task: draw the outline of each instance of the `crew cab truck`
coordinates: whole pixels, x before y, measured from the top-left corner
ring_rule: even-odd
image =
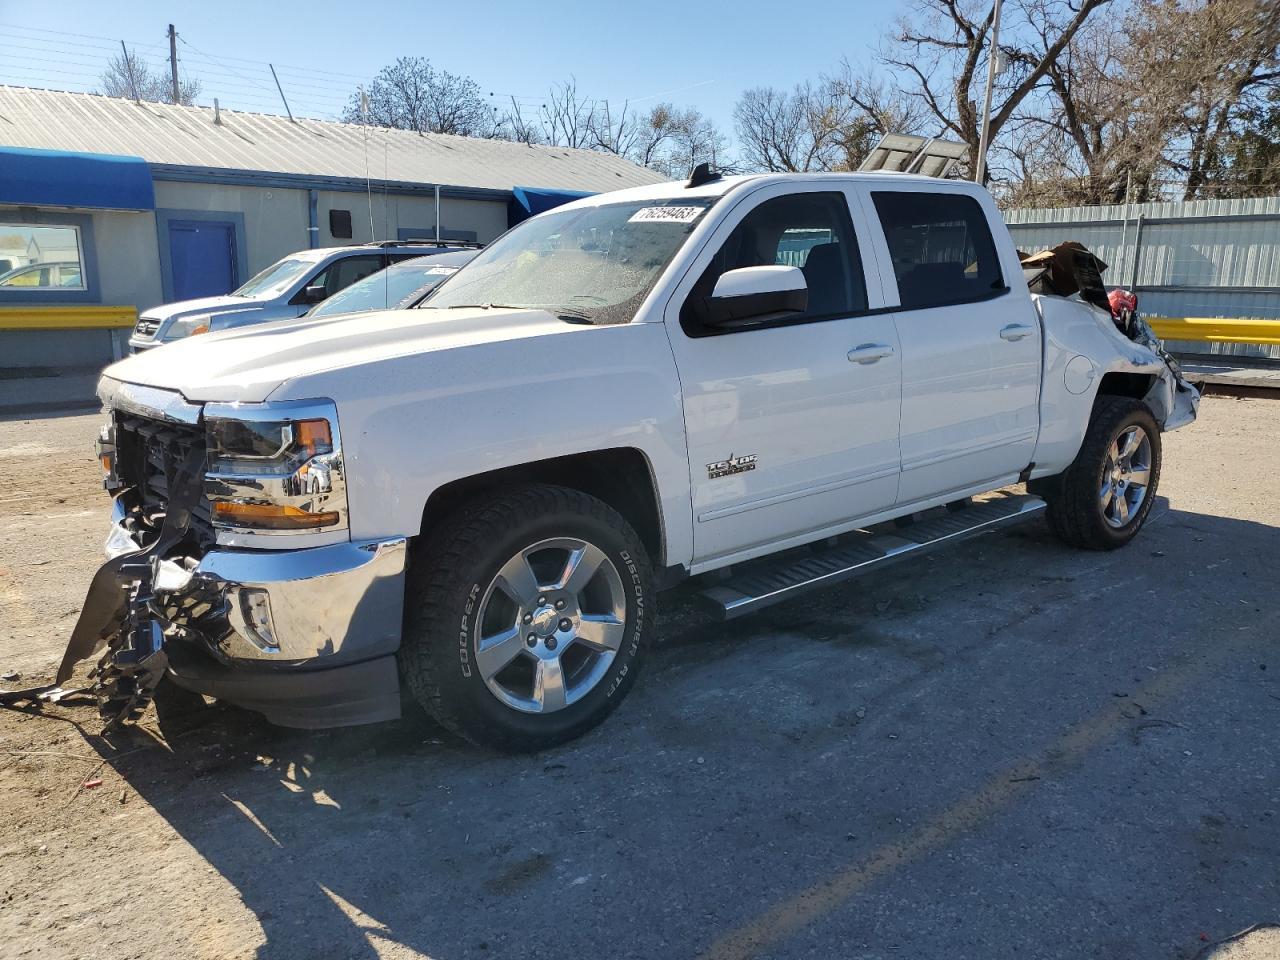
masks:
[[[1200,399],[1158,349],[1120,333],[1109,314],[1084,302],[1029,293],[1014,246],[991,197],[975,184],[891,174],[770,175],[720,178],[701,176],[583,199],[526,221],[490,245],[416,309],[287,321],[211,334],[108,367],[99,389],[111,419],[100,445],[116,518],[107,544],[115,580],[87,605],[81,641],[108,645],[107,707],[128,711],[163,672],[175,686],[244,705],[283,725],[310,727],[386,720],[400,715],[400,680],[443,724],[478,743],[513,751],[564,742],[599,723],[629,691],[655,631],[658,589],[717,570],[704,593],[728,617],[898,558],[1046,511],[1054,532],[1071,546],[1110,550],[1134,538],[1151,509],[1161,470],[1161,432],[1192,422]],[[969,498],[1020,483],[1029,487],[964,507]]]

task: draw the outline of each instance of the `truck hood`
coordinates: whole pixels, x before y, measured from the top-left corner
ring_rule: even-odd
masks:
[[[545,311],[471,308],[442,310],[408,309],[289,320],[219,331],[182,340],[127,358],[106,368],[104,376],[119,381],[178,391],[191,402],[261,402],[292,379],[340,368],[372,364],[383,360],[498,341],[571,333],[582,328],[559,320]]]
[[[142,318],[164,322],[203,313],[211,313],[218,314],[248,310],[261,309],[264,303],[254,298],[224,295],[220,296],[194,299],[165,304],[147,309],[141,314]]]

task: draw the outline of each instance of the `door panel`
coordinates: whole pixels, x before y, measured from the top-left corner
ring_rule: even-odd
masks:
[[[695,563],[762,550],[768,544],[824,529],[893,505],[899,473],[898,426],[900,399],[899,343],[891,315],[867,313],[881,298],[878,276],[848,216],[846,195],[826,182],[805,193],[833,199],[839,222],[828,230],[815,212],[828,199],[790,209],[765,205],[795,195],[796,185],[768,187],[746,198],[719,229],[668,307],[667,323],[681,378],[691,470]],[[724,269],[767,263],[799,265],[810,285],[810,314],[787,324],[711,335],[691,324],[688,308]],[[870,304],[863,276],[871,275]]]
[[[238,286],[236,271],[235,231],[234,224],[223,222],[174,220],[168,226],[174,299],[178,301],[227,294]]]
[[[883,228],[875,249],[886,260],[886,282],[895,283],[902,311],[894,315],[902,346],[901,482],[897,500],[904,504],[1019,473],[1030,461],[1038,431],[1041,345],[1038,317],[1018,273],[1011,275],[1010,264],[1003,263],[987,224],[987,215],[976,197],[922,187],[912,191],[870,189],[864,207]]]

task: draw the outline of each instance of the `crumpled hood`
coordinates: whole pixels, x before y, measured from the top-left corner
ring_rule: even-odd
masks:
[[[295,319],[219,331],[181,340],[130,357],[108,367],[103,375],[115,380],[178,391],[189,401],[260,402],[290,380],[342,367],[365,365],[388,359],[498,341],[567,333],[582,328],[561,321],[543,310],[465,309],[441,310],[411,309]]]
[[[165,322],[175,319],[203,313],[223,313],[248,310],[262,309],[263,304],[253,298],[239,297],[225,295],[221,296],[193,299],[156,306],[142,312],[142,318]]]

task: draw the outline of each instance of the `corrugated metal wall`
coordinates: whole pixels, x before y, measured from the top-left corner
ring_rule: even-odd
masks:
[[[1027,253],[1071,239],[1082,243],[1111,265],[1104,277],[1108,285],[1136,288],[1143,314],[1171,317],[1248,317],[1280,320],[1280,197],[1201,201],[1006,211],[1005,217],[1015,244]],[[1177,352],[1280,357],[1280,348],[1257,345],[1170,343]]]

